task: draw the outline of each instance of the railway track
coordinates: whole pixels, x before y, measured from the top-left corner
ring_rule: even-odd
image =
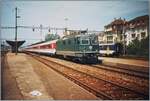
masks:
[[[122,74],[126,74],[132,76],[139,77],[140,78],[149,79],[149,73],[147,72],[135,70],[126,68],[119,67],[115,66],[105,65],[90,65],[93,67],[101,69],[106,70],[113,72],[121,73]]]
[[[134,91],[125,87],[118,85],[106,80],[94,77],[90,75],[74,69],[68,67],[58,63],[46,59],[38,56],[37,55],[29,54],[30,55],[39,61],[43,63],[54,70],[61,74],[67,78],[71,80],[82,87],[91,92],[98,97],[102,99],[111,99],[115,100],[120,99],[131,99],[129,100],[138,99],[148,99],[148,95],[146,95],[140,92]]]
[[[149,80],[144,78],[138,78],[140,77],[130,75],[123,73],[105,70],[98,68],[93,67],[90,65],[86,65],[78,64],[76,63],[63,60],[57,59],[56,60],[53,58],[42,56],[42,57],[52,61],[54,61],[60,64],[68,66],[70,68],[76,69],[77,70],[81,72],[83,72],[92,76],[106,80],[116,84],[116,83],[121,86],[132,90],[140,93],[141,92],[146,95],[150,94],[149,93],[149,89],[148,91],[149,85]]]

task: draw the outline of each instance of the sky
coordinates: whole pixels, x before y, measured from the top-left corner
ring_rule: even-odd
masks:
[[[1,20],[1,26],[11,26],[11,27],[15,26],[15,7],[19,8],[18,9],[18,14],[21,18],[18,18],[18,26],[34,26],[39,27],[41,23],[44,27],[49,27],[62,28],[66,27],[69,29],[73,29],[84,30],[88,28],[88,30],[93,30],[102,31],[104,30],[104,26],[110,23],[115,19],[113,18],[125,18],[127,21],[139,16],[143,15],[148,14],[149,10],[149,4],[148,0],[119,0],[111,1],[113,0],[89,1],[39,1],[41,0],[35,1],[14,1],[2,0],[1,3],[0,10],[1,10],[0,14]],[[48,34],[48,30],[44,30],[42,31],[42,35],[40,34],[40,30],[35,29],[35,31],[32,31],[32,29],[28,29],[18,28],[18,40],[26,40],[25,44],[23,45],[28,45],[37,42],[39,42],[41,39],[44,40],[46,34]],[[15,30],[13,29],[2,29],[1,32],[1,40],[14,40],[15,36]],[[56,33],[62,36],[63,32],[61,30],[56,32],[56,30],[51,30],[50,34],[51,33],[55,34]],[[69,19],[66,22],[65,18]]]

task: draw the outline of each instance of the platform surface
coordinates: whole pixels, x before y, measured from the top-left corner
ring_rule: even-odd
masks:
[[[143,67],[149,67],[149,61],[143,60],[129,59],[116,58],[106,57],[100,57],[98,58],[104,62],[115,63],[116,63],[128,65],[131,65]]]
[[[22,96],[20,91],[17,85],[15,78],[13,77],[7,64],[3,64],[6,62],[6,58],[5,60],[3,55],[1,58],[2,59],[1,64],[2,62],[1,67],[1,99],[4,100],[9,100],[10,99],[15,100],[19,100],[23,99],[23,96]]]
[[[72,82],[56,72],[51,69],[43,64],[38,62],[38,61],[33,59],[33,58],[26,55],[27,54],[20,53],[17,55],[16,55],[13,53],[9,53],[8,52],[7,57],[8,66],[14,80],[16,80],[16,84],[18,87],[19,91],[23,97],[23,99],[31,99],[29,100],[36,99],[49,99],[68,100],[77,100],[75,99],[82,100],[93,100],[98,99],[98,98],[86,90]],[[37,90],[40,94],[38,96],[37,92]],[[37,93],[34,95],[35,91]]]

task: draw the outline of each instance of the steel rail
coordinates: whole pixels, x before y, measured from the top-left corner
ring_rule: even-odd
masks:
[[[147,79],[149,79],[149,73],[135,70],[131,69],[124,68],[111,66],[103,65],[90,65],[93,67],[100,69],[107,70],[113,72],[117,72],[123,74],[125,74],[137,77]]]

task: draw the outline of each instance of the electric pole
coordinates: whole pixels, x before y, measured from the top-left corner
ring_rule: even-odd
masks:
[[[68,18],[63,19],[66,21],[65,31],[65,35],[67,35],[67,24]]]
[[[41,42],[42,40],[42,31],[43,27],[41,23],[40,26],[40,30]]]
[[[15,11],[15,54],[17,55],[18,50],[17,39],[17,31],[18,27],[17,22],[17,18],[20,18],[20,16],[18,16],[17,11],[18,10],[16,6]]]
[[[17,6],[15,9],[15,53],[17,56],[17,50],[18,52],[17,45]]]
[[[126,53],[126,48],[125,37],[126,25],[126,23],[124,19],[123,28],[123,55],[127,54]]]

